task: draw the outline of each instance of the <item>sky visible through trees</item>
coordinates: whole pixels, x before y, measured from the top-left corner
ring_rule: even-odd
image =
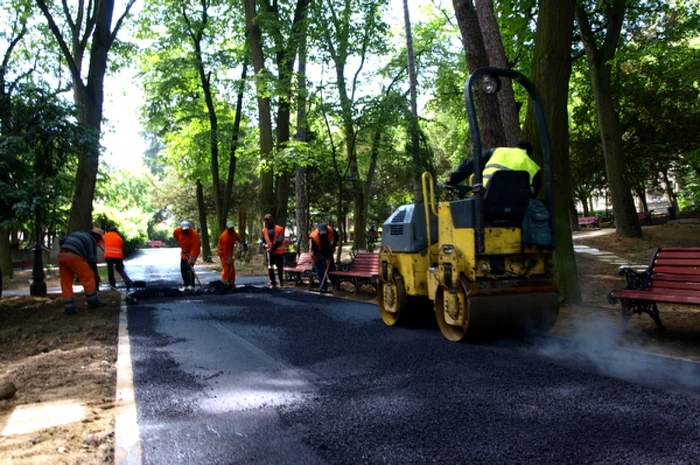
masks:
[[[102,143],[105,149],[102,161],[112,167],[128,169],[140,167],[142,163],[141,156],[147,148],[147,143],[140,134],[143,130],[138,118],[138,107],[144,103],[144,95],[135,70],[138,64],[134,63],[129,67],[107,76],[105,88],[108,93],[104,110],[105,122]],[[421,7],[434,1],[446,7],[451,7],[449,0],[409,0],[411,20],[415,21],[419,18]],[[392,27],[403,27],[403,11],[402,0],[390,0],[391,4],[390,11]],[[126,29],[122,34],[122,40],[128,40]],[[117,0],[118,4],[124,3]],[[139,12],[135,8],[134,13]]]

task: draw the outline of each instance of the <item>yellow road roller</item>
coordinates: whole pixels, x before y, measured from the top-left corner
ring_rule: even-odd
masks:
[[[415,312],[434,312],[440,331],[450,341],[506,335],[528,331],[543,333],[553,326],[558,315],[559,298],[553,272],[554,218],[551,145],[539,93],[531,81],[519,72],[497,68],[479,68],[469,78],[465,87],[465,99],[474,157],[474,173],[470,186],[441,186],[446,190],[453,190],[453,199],[436,202],[434,180],[428,172],[423,175],[423,203],[402,205],[393,212],[383,225],[382,243],[379,255],[378,306],[383,321],[389,325],[401,325]],[[530,176],[526,171],[497,171],[491,178],[486,189],[482,183],[482,150],[473,93],[475,88],[494,98],[500,87],[500,78],[509,78],[526,89],[533,104],[542,149],[544,198],[540,201],[531,199]],[[540,206],[539,218],[550,236],[546,242],[533,243],[527,224],[533,202]]]

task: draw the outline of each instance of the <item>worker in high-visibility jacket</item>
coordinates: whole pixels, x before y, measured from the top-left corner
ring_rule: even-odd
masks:
[[[276,267],[280,286],[284,286],[284,255],[285,251],[284,242],[285,228],[276,224],[271,214],[264,215],[264,226],[262,229],[261,246],[264,250],[267,257],[268,272],[269,276],[269,281],[268,285],[273,288],[277,286],[274,267]]]
[[[97,308],[103,305],[98,296],[97,289],[98,276],[97,267],[97,243],[102,240],[104,231],[98,228],[94,228],[89,232],[75,232],[68,235],[65,239],[61,240],[58,261],[60,282],[65,313],[70,314],[76,313],[73,286],[75,274],[83,286],[88,307]]]
[[[217,254],[220,259],[222,268],[221,279],[223,283],[231,288],[235,288],[236,275],[235,268],[235,253],[236,243],[240,243],[244,251],[247,249],[245,242],[235,229],[235,223],[229,220],[226,224],[226,228],[219,237],[217,245]]]
[[[104,256],[107,264],[108,280],[110,285],[114,290],[116,287],[116,281],[114,272],[115,268],[122,278],[128,291],[134,285],[126,272],[123,261],[124,257],[123,248],[123,240],[115,227],[109,227],[103,237],[104,245]]]
[[[503,170],[516,171],[525,171],[529,173],[530,179],[530,183],[533,197],[536,197],[541,187],[541,168],[530,158],[534,149],[528,141],[520,140],[516,147],[501,147],[484,152],[481,159],[484,166],[482,172],[483,182],[483,186],[487,189],[491,178],[495,172]],[[447,185],[456,185],[474,173],[474,162],[473,158],[469,158],[460,164],[456,171],[450,173],[446,181]]]
[[[338,278],[327,273],[336,269],[334,257],[335,250],[339,240],[339,236],[333,227],[325,223],[317,223],[315,228],[309,236],[311,255],[317,275],[321,292],[327,290],[329,280],[332,284],[335,290],[338,286]]]
[[[181,255],[180,268],[183,281],[183,291],[193,291],[194,287],[195,277],[193,268],[200,253],[201,245],[199,235],[192,227],[190,221],[183,221],[180,226],[174,230],[173,237],[179,245],[181,249]]]

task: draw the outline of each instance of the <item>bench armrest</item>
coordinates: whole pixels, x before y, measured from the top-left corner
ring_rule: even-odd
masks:
[[[620,267],[619,272],[620,275],[625,277],[626,283],[623,289],[630,290],[641,290],[639,291],[647,290],[651,281],[651,273],[647,270],[640,272],[628,267]]]

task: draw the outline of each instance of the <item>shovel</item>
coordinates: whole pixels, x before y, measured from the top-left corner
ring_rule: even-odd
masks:
[[[327,292],[329,291],[324,291],[323,288],[327,280],[330,267],[330,260],[329,260],[327,261],[326,262],[326,266],[324,275],[322,280],[318,289],[310,289],[311,292],[317,292],[322,293]]]

